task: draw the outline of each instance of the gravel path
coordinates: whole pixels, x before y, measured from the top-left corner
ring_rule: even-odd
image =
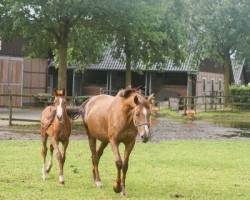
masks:
[[[193,121],[189,120],[185,123],[181,122],[177,122],[170,119],[160,118],[157,126],[152,126],[152,130],[151,141],[154,142],[158,142],[161,140],[230,140],[228,141],[237,140],[250,140],[250,137],[242,137],[243,134],[250,136],[250,130],[244,130],[233,128],[229,128],[219,127],[211,123],[206,123],[196,120]],[[24,129],[16,128],[0,128],[0,140],[40,140],[39,125],[33,129],[28,128]],[[74,130],[71,136],[71,140],[76,140],[87,139],[86,134],[74,134]]]

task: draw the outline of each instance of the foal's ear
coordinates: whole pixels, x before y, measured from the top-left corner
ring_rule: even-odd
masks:
[[[152,94],[148,97],[147,102],[151,104],[153,99],[154,99],[154,93]]]
[[[137,106],[139,104],[139,100],[137,94],[134,98],[134,102]]]
[[[62,90],[62,96],[66,96],[66,91],[64,87]]]

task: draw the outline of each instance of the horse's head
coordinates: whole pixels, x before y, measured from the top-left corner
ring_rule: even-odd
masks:
[[[54,103],[56,110],[56,115],[59,121],[61,121],[63,117],[64,112],[66,108],[66,98],[65,89],[60,90],[56,90],[55,88],[54,92],[55,100],[54,98]]]
[[[150,136],[151,114],[150,110],[150,106],[152,101],[154,97],[154,94],[151,94],[148,98],[147,100],[141,98],[139,95],[134,97],[134,102],[136,106],[135,106],[133,115],[133,119],[135,127],[138,129],[138,133],[139,133],[142,140],[142,142],[146,143],[148,140]]]

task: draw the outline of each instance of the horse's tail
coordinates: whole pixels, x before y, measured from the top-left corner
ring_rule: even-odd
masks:
[[[78,108],[66,108],[67,114],[69,118],[74,119],[72,120],[78,119],[81,114],[80,109]]]
[[[79,107],[80,114],[82,115],[82,119],[84,119],[85,113],[85,107],[87,103],[88,103],[91,98],[89,98],[83,102]]]

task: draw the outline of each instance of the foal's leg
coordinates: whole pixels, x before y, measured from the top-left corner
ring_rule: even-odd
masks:
[[[96,139],[92,137],[89,136],[89,144],[92,156],[93,172],[94,181],[95,181],[97,188],[102,188],[102,185],[99,174],[98,165],[99,160],[98,155],[96,149]]]
[[[53,146],[55,151],[56,157],[58,161],[59,171],[59,182],[60,184],[64,184],[63,171],[62,155],[59,149],[59,145],[58,147],[59,142],[54,139],[56,138],[51,137],[51,143]]]
[[[128,168],[129,157],[132,150],[135,144],[135,140],[129,143],[126,143],[125,146],[124,159],[122,169],[123,175],[122,173],[121,186],[122,190],[121,193],[122,195],[126,195],[125,187],[125,183],[126,175]]]
[[[121,182],[121,173],[122,165],[123,167],[122,161],[119,150],[119,144],[118,142],[114,140],[110,140],[110,144],[114,155],[115,157],[115,163],[117,168],[117,172],[116,183],[113,187],[113,190],[117,193],[121,192],[122,191]]]
[[[48,166],[46,170],[47,173],[49,173],[52,167],[53,163],[53,154],[54,148],[52,144],[50,144],[50,160]]]
[[[45,180],[47,177],[46,168],[46,164],[47,148],[47,142],[48,136],[45,131],[41,130],[42,144],[42,152],[41,152],[43,159],[42,175],[42,178]]]
[[[63,141],[62,148],[62,168],[64,168],[64,164],[66,159],[66,150],[68,146],[69,142],[69,139],[67,139],[64,143]]]

